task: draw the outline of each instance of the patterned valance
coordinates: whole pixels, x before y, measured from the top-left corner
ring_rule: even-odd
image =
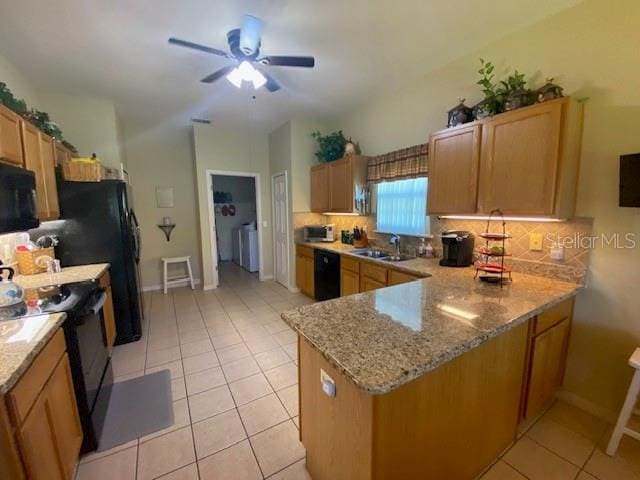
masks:
[[[368,164],[367,181],[373,183],[410,178],[423,177],[427,176],[428,143],[405,148],[371,158]]]

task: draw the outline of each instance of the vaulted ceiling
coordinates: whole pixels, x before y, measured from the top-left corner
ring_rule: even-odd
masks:
[[[374,0],[265,0],[261,1],[213,0],[61,0],[48,2],[33,0],[0,0],[0,52],[43,91],[103,97],[113,100],[120,115],[125,118],[157,118],[172,117],[186,124],[191,117],[210,118],[213,124],[232,126],[241,125],[268,131],[295,116],[336,116],[374,96],[395,90],[458,57],[579,2],[574,0],[405,0],[398,2]],[[175,36],[227,50],[226,32],[239,26],[245,12],[258,16],[265,21],[262,52],[266,54],[314,55],[317,61],[315,69],[302,69],[269,67],[269,71],[284,87],[275,93],[249,88],[238,90],[225,80],[210,85],[199,83],[201,78],[226,64],[227,59],[168,45],[167,37]]]

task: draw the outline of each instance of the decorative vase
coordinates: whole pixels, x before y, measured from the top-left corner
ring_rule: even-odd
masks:
[[[505,104],[505,110],[508,111],[514,110],[531,104],[531,96],[529,91],[521,88],[513,91],[507,96]]]
[[[491,99],[486,98],[472,107],[472,116],[474,120],[479,120],[488,117],[492,115],[491,106]]]
[[[563,88],[553,83],[553,78],[551,77],[546,79],[547,83],[538,89],[536,97],[537,102],[540,103],[550,100],[563,97]]]
[[[463,97],[457,106],[452,109],[448,111],[448,120],[447,127],[451,127],[466,123],[467,123],[473,120],[473,116],[472,109],[464,104],[465,99]]]
[[[356,155],[356,146],[352,141],[351,136],[348,141],[345,145],[344,154],[345,157]]]

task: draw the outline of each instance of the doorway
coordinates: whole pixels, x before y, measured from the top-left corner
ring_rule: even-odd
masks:
[[[213,270],[213,287],[226,286],[232,287],[238,284],[261,280],[263,273],[263,254],[260,227],[262,222],[261,217],[260,186],[259,174],[238,172],[218,171],[207,171],[207,176],[210,187],[209,191],[210,245]]]
[[[273,219],[274,266],[275,274],[275,280],[286,288],[290,288],[289,281],[290,276],[289,253],[289,231],[288,198],[288,190],[287,171],[272,176]]]

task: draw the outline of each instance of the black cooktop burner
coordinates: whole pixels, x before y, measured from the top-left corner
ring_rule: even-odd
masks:
[[[25,289],[25,301],[18,304],[6,307],[0,307],[0,321],[51,313],[68,312],[72,312],[87,299],[94,290],[99,286],[94,282],[89,281],[69,284],[58,286],[52,286],[30,289]]]

